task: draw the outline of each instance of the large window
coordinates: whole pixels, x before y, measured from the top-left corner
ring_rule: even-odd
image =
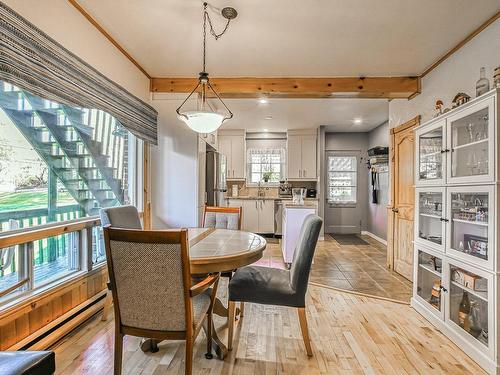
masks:
[[[138,195],[141,191],[142,143],[122,126],[114,117],[100,110],[62,105],[33,95],[7,83],[0,81],[0,232],[4,232],[97,215],[100,208],[128,204],[139,204],[142,200]],[[82,245],[90,240],[78,231],[6,248],[0,250],[0,297],[10,288],[33,275],[32,279],[13,292],[42,285],[47,282],[86,268],[81,262]],[[90,263],[95,264],[105,260],[101,228],[93,228],[90,233],[92,246]]]
[[[261,183],[267,185],[278,185],[280,180],[284,179],[284,172],[285,150],[281,148],[271,149],[263,149],[251,148],[247,150],[247,175],[250,179],[249,184],[254,185]]]
[[[328,202],[334,204],[355,204],[357,200],[356,194],[357,188],[357,158],[354,156],[335,156],[333,155],[328,157]]]

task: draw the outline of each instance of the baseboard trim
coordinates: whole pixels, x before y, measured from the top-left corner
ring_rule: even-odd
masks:
[[[368,231],[361,231],[362,236],[363,235],[366,235],[372,238],[386,246],[387,246],[387,241],[383,239]]]

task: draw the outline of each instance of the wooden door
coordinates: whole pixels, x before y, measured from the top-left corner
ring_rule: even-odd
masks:
[[[287,141],[287,169],[288,173],[287,178],[292,179],[298,179],[302,177],[302,159],[301,153],[302,145],[300,136],[293,136],[289,135]]]
[[[413,247],[414,225],[415,191],[414,185],[415,145],[414,128],[419,124],[419,117],[399,126],[391,131],[391,170],[392,174],[391,185],[391,203],[389,206],[388,261],[389,265],[397,272],[409,280],[413,280]]]
[[[232,164],[232,168],[233,178],[241,179],[245,179],[245,140],[244,136],[241,136],[231,136],[231,146]]]
[[[317,177],[316,158],[316,147],[317,145],[316,136],[302,136],[301,148],[302,170],[302,178],[311,178],[315,179]]]

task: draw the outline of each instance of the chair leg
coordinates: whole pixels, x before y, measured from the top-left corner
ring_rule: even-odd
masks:
[[[122,365],[123,343],[123,337],[121,333],[117,331],[115,333],[115,342],[114,363],[114,375],[121,375],[122,371]]]
[[[236,306],[236,302],[232,301],[229,301],[228,306],[228,350],[232,350],[233,337],[233,333],[235,320]]]
[[[186,340],[186,344],[185,365],[185,374],[188,375],[192,375],[193,357],[193,352],[194,338],[189,336]]]
[[[239,315],[240,319],[243,318],[244,314],[244,302],[240,302],[240,313]]]
[[[213,320],[213,316],[211,310],[207,315],[207,329],[206,333],[207,339],[207,351],[205,355],[206,360],[207,359],[211,359],[213,358],[212,349],[212,338]]]
[[[313,356],[310,341],[307,321],[305,308],[298,308],[298,313],[301,330],[302,335],[306,350],[308,356]]]
[[[108,317],[112,302],[112,296],[111,292],[108,291],[106,295],[103,310],[102,321],[107,321]]]

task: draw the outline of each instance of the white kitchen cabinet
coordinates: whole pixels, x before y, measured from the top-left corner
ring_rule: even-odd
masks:
[[[227,165],[227,180],[240,180],[245,178],[245,136],[244,131],[236,135],[232,132],[228,134],[221,132],[219,133],[218,140],[219,152],[226,155]]]
[[[204,141],[215,149],[218,150],[218,135],[217,131],[215,131],[211,133],[200,133],[199,137]]]
[[[227,205],[231,207],[242,207],[242,230],[257,233],[274,233],[274,200],[252,199],[227,199]]]
[[[305,219],[308,215],[317,213],[317,207],[311,206],[295,206],[287,207],[286,204],[283,210],[282,225],[282,229],[283,233],[282,238],[282,249],[283,259],[287,267],[289,268],[293,260],[294,254],[299,238],[302,227]]]
[[[500,340],[498,319],[500,306],[499,282],[500,262],[498,251],[498,233],[500,229],[498,217],[500,184],[498,159],[499,153],[498,124],[499,104],[498,99],[500,90],[495,89],[416,128],[416,190],[414,258],[414,288],[412,306],[454,342],[490,374],[500,374]],[[431,301],[433,287],[440,289],[440,302]],[[465,312],[459,312],[462,300]]]
[[[317,180],[317,165],[316,161],[317,157],[317,140],[315,131],[289,131],[287,135],[287,178],[290,180]]]

